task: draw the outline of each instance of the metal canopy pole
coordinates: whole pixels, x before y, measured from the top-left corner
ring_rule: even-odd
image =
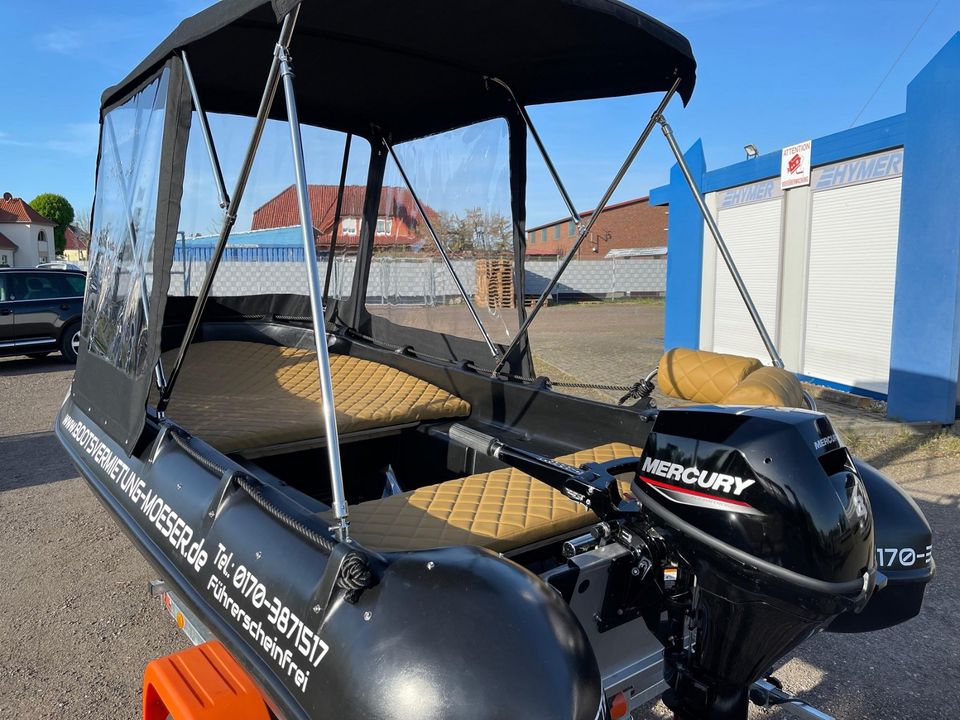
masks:
[[[173,388],[182,368],[186,353],[195,336],[204,309],[206,305],[216,272],[237,216],[238,209],[247,183],[267,119],[273,103],[279,82],[280,59],[275,51],[256,118],[254,128],[234,190],[225,214],[224,225],[186,328],[176,361],[169,376],[165,390],[157,402],[157,411],[162,414],[168,406]],[[285,16],[281,27],[278,45],[285,47],[290,41],[299,10],[299,4]]]
[[[651,116],[639,137],[627,156],[585,225],[580,226],[578,237],[563,260],[553,277],[538,299],[512,341],[498,361],[492,375],[497,375],[519,343],[557,285],[562,274],[574,257],[595,223],[601,214],[629,168],[660,118],[664,110],[680,85],[681,79],[677,78]]]
[[[453,267],[452,263],[435,230],[423,206],[393,148],[389,142],[384,138],[383,143],[393,159],[405,184],[412,196],[420,214],[436,246],[447,269],[452,277],[476,324],[481,333],[492,356],[497,357],[499,352],[490,337],[466,290]]]
[[[352,140],[352,133],[347,133],[345,140],[343,157],[333,224],[331,232],[331,239],[322,297],[325,307],[328,297],[332,274],[341,216],[344,193]]]
[[[503,81],[498,78],[490,77],[488,80],[497,84],[504,88],[517,108],[539,151],[553,180],[579,230],[583,220],[575,207],[553,163],[552,159],[548,153],[525,107],[518,101],[511,88]]]
[[[219,206],[225,210],[229,204],[229,200],[220,164],[205,112],[200,103],[199,96],[188,60],[186,51],[182,51],[181,55],[185,73],[192,99],[195,108],[216,183],[219,200]]]
[[[293,85],[294,74],[290,64],[290,54],[285,44],[277,47],[296,176],[296,188],[307,273],[319,378],[321,389],[322,411],[327,444],[327,453],[333,501],[332,506],[338,522],[337,531],[340,540],[346,542],[349,538],[348,508],[345,496],[340,457],[339,440],[323,308],[321,281],[317,264],[312,215],[305,168],[304,153]]]
[[[737,288],[769,354],[774,366],[783,368],[784,364],[773,342],[738,270],[716,223],[691,173],[669,125],[661,115],[658,119],[665,137],[681,171],[696,201],[700,211],[711,233]]]

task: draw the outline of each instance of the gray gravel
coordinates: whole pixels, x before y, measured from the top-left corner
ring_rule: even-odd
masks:
[[[147,595],[147,582],[155,575],[81,480],[50,430],[54,416],[74,373],[55,356],[44,360],[0,359],[0,618],[0,718],[139,718],[142,671],[149,660],[185,646],[174,624]]]
[[[55,356],[45,360],[0,359],[0,618],[0,718],[139,718],[142,671],[148,660],[184,647],[184,641],[160,607],[147,597],[146,586],[153,573],[79,478],[50,431],[54,415],[69,386],[73,371]],[[915,436],[893,437],[865,459],[873,460],[915,496],[934,528],[938,577],[930,588],[921,617],[891,630],[861,635],[822,635],[811,640],[777,673],[786,686],[838,718],[909,719],[955,718],[953,691],[960,690],[960,588],[958,582],[960,500],[957,443],[929,442]],[[582,333],[591,314],[577,310],[565,329],[563,313],[552,313],[542,332],[543,349],[562,366],[560,347],[551,347],[551,333]],[[614,330],[624,324],[605,314],[599,331],[606,333],[604,350],[615,357],[631,353],[630,342],[617,348]],[[632,324],[633,350],[655,338],[656,326]],[[579,358],[572,356],[564,368],[574,373]],[[783,716],[782,712],[757,711],[757,717]],[[663,717],[663,708],[650,708],[650,716]]]

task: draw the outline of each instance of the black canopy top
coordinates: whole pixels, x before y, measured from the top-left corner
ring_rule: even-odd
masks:
[[[484,80],[494,76],[506,82],[524,105],[618,96],[668,90],[681,77],[679,93],[686,104],[694,89],[696,64],[688,42],[682,35],[633,8],[615,0],[303,0],[291,48],[297,79],[297,101],[301,122],[369,136],[374,125],[398,141],[435,133],[504,114],[505,92]],[[183,21],[132,73],[101,96],[105,108],[128,96],[171,55],[185,48],[205,111],[255,116],[283,14],[297,5],[297,0],[225,0]],[[285,118],[282,102],[274,103],[273,118]]]

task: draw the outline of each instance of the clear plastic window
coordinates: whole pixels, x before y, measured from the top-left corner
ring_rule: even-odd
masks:
[[[505,344],[513,339],[519,323],[514,290],[513,229],[510,196],[508,127],[504,120],[496,119],[398,145],[394,149],[449,258],[454,270],[494,342]],[[483,337],[476,325],[394,160],[388,157],[374,243],[374,254],[365,301],[368,312],[402,325],[478,340]]]
[[[84,305],[83,321],[89,352],[105,359],[127,374],[136,376],[145,370],[148,323],[149,294],[152,286],[152,262],[163,129],[169,71],[165,69],[161,75],[125,103],[109,112],[103,120],[89,271],[89,288]]]
[[[270,120],[266,125],[238,213],[212,287],[214,298],[286,293],[306,295],[308,290],[289,127],[286,121]],[[197,295],[205,277],[222,228],[224,216],[199,122],[195,116],[189,139],[180,223],[171,272],[170,295]],[[319,265],[321,280],[326,277],[346,135],[336,131],[301,125],[315,239],[314,259]],[[330,298],[344,298],[351,293],[358,242],[358,232],[369,158],[369,144],[364,138],[352,137],[341,216],[331,274]],[[228,194],[233,192],[254,124],[254,118],[228,115],[207,114]]]

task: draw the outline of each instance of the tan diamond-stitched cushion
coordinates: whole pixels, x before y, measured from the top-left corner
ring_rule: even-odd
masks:
[[[664,353],[659,364],[657,380],[660,390],[667,395],[694,402],[707,403],[718,403],[746,377],[763,366],[757,359],[683,348],[676,348]]]
[[[397,495],[354,505],[349,508],[351,536],[367,547],[383,551],[415,550],[454,545],[475,545],[504,552],[579,529],[598,521],[591,511],[537,480],[513,468],[507,468],[440,483]],[[617,442],[557,458],[563,462],[577,466],[590,462],[604,462],[618,458],[639,457],[643,449]],[[620,484],[623,492],[629,491],[629,480]],[[333,523],[333,513],[325,513],[324,518]]]
[[[316,353],[309,350],[238,341],[211,341],[191,346],[167,413],[187,430],[225,452],[324,437]],[[470,404],[437,386],[386,365],[344,355],[331,355],[331,369],[338,427],[341,434],[433,419],[469,416]],[[172,366],[176,350],[163,355],[166,367]]]
[[[804,403],[802,386],[794,374],[786,370],[775,367],[762,367],[749,375],[723,398],[721,403],[728,405],[749,405],[783,407],[803,407]]]

